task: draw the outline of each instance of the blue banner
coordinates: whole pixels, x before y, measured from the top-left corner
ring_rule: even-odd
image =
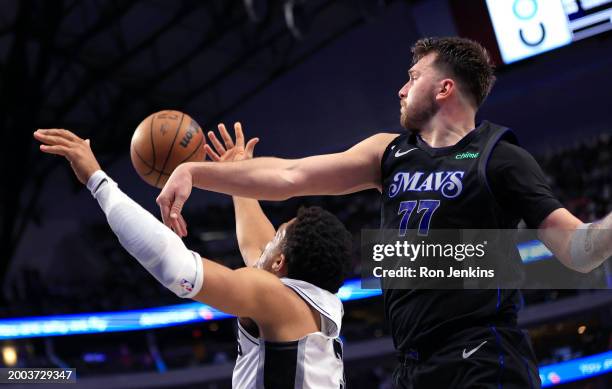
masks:
[[[540,367],[539,372],[540,378],[542,382],[542,387],[548,387],[566,383],[612,372],[612,351],[580,358],[568,361]]]
[[[227,318],[231,316],[204,304],[193,302],[175,305],[137,310],[63,315],[38,317],[13,318],[0,320],[0,340],[7,339],[98,333],[149,329]],[[336,295],[343,301],[348,301],[362,299],[380,295],[381,291],[377,289],[361,289],[360,279],[353,279],[345,282]],[[518,248],[525,263],[550,258],[552,255],[540,241],[531,241],[520,244]]]

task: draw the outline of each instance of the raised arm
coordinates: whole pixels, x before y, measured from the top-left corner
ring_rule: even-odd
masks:
[[[263,211],[257,200],[237,196],[233,196],[237,239],[240,251],[246,266],[254,266],[260,257],[267,243],[273,239],[276,232],[274,227]],[[246,143],[241,124],[237,122],[234,126],[236,142],[234,142],[223,124],[218,125],[219,132],[223,141],[223,145],[212,131],[207,134],[212,145],[214,150],[207,144],[205,148],[207,154],[213,161],[222,162],[238,161],[252,158],[254,149],[259,140],[258,138],[253,138]]]
[[[264,200],[284,200],[295,196],[316,195],[337,195],[350,193],[372,188],[380,189],[380,162],[386,146],[397,134],[381,133],[370,137],[343,152],[291,160],[267,157],[219,164],[208,162],[186,163],[181,165],[174,171],[157,199],[165,223],[177,231],[186,232],[185,223],[180,214],[184,203],[190,195],[192,186],[221,193]]]
[[[504,142],[500,142],[493,151],[493,155],[487,168],[487,175],[496,198],[504,208],[520,216],[530,228],[537,228],[539,238],[553,253],[558,260],[568,268],[581,272],[587,272],[598,266],[612,254],[612,217],[608,216],[601,221],[587,226],[567,210],[554,196],[543,171],[533,156],[519,146]]]
[[[235,214],[237,239],[240,251],[246,266],[250,267],[256,265],[268,242],[270,242],[274,237],[276,230],[264,213],[258,201],[256,200],[234,196],[233,199]]]
[[[211,305],[229,314],[251,317],[259,323],[267,323],[280,320],[290,320],[300,302],[275,276],[263,270],[251,268],[240,269],[235,271],[209,260],[203,259],[197,254],[187,249],[179,237],[119,189],[116,183],[102,171],[91,150],[88,142],[65,130],[36,131],[35,138],[44,143],[40,149],[47,153],[61,155],[68,159],[79,181],[87,186],[105,214],[109,225],[125,249],[148,271],[163,285],[180,297],[194,299]]]

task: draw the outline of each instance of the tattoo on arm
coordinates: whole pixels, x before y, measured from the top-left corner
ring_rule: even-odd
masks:
[[[596,223],[591,223],[588,228],[586,234],[584,242],[584,251],[590,254],[593,252],[593,237],[594,231],[596,227]]]

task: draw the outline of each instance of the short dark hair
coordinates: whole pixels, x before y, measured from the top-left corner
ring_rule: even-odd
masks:
[[[332,214],[317,206],[301,207],[294,222],[287,227],[285,238],[282,249],[287,265],[288,277],[305,281],[333,293],[337,292],[344,280],[351,262],[352,244],[352,237],[343,224]]]
[[[413,65],[429,53],[437,53],[437,57],[434,63],[442,70],[447,70],[458,79],[461,88],[472,97],[477,109],[483,103],[495,83],[494,68],[487,50],[477,42],[466,38],[452,37],[442,38],[425,38],[418,40],[412,48]]]

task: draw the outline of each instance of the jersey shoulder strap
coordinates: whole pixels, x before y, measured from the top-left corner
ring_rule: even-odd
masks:
[[[390,153],[407,139],[409,135],[406,131],[402,133],[397,135],[386,147],[382,155],[380,162],[380,166],[382,174],[382,177],[384,177],[386,168],[385,164],[388,158]]]
[[[340,332],[343,313],[343,307],[342,303],[338,297],[330,292],[305,281],[283,277],[280,280],[288,287],[295,291],[306,302],[320,313],[321,317],[321,332],[326,336],[332,338],[338,337]]]
[[[249,330],[249,329],[244,327],[240,322],[239,318],[236,319],[239,335],[239,340],[242,340],[243,338],[248,341],[252,343],[256,346],[259,346],[259,339],[252,334]]]
[[[515,134],[507,127],[506,127],[485,121],[483,124],[487,126],[487,132],[486,139],[478,165],[478,176],[482,183],[483,181],[490,194],[492,192],[486,174],[487,166],[494,148],[502,139],[518,146],[518,140]]]

